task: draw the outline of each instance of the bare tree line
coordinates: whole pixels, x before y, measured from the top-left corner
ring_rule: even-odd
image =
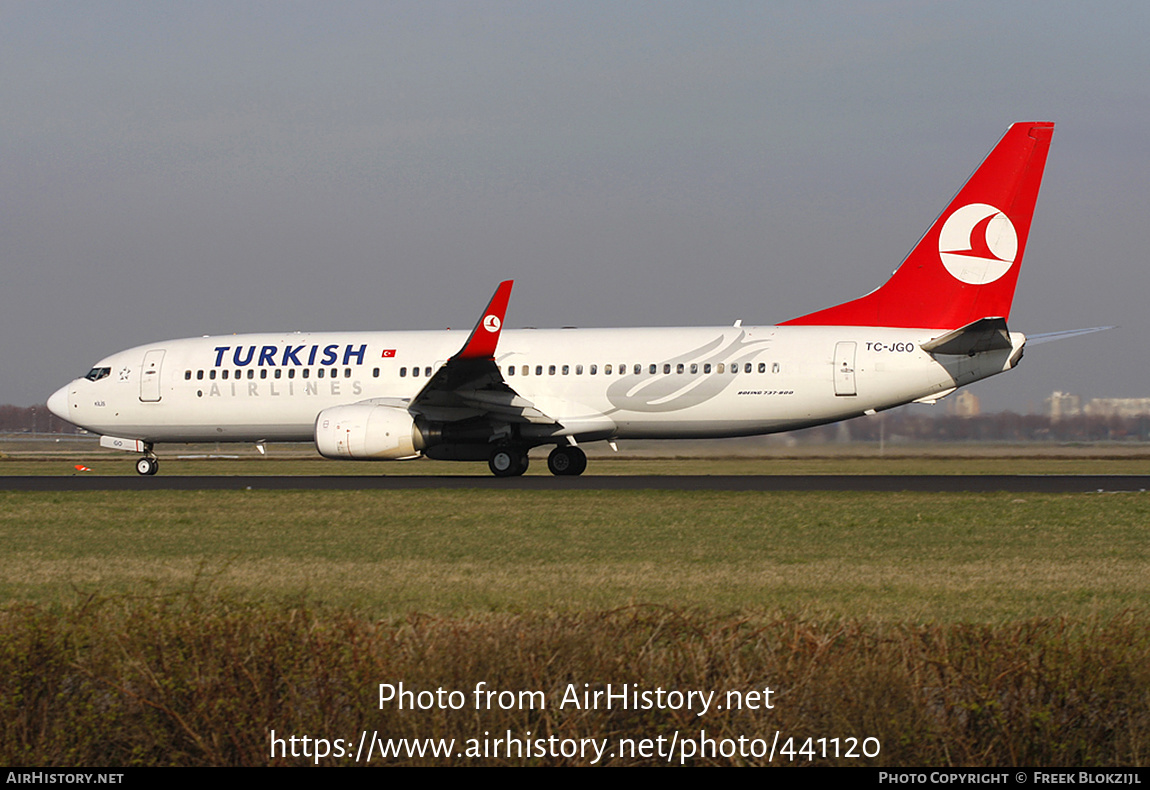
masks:
[[[0,432],[11,433],[52,433],[73,434],[83,432],[73,425],[59,418],[50,412],[44,403],[36,406],[24,407],[9,405],[0,405]]]

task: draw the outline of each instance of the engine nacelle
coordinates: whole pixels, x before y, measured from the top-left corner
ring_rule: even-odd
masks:
[[[394,460],[418,456],[423,444],[412,415],[403,408],[371,403],[358,403],[328,408],[320,412],[315,423],[315,444],[320,454],[330,459],[369,459]]]

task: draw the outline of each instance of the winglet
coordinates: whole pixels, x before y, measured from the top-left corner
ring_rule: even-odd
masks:
[[[513,283],[513,280],[507,280],[500,284],[463,347],[455,357],[463,359],[492,359],[499,339]]]

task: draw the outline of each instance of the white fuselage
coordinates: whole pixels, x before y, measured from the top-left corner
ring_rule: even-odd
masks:
[[[848,418],[931,397],[1014,366],[1025,337],[1011,333],[1012,348],[974,356],[932,356],[919,345],[941,334],[941,330],[810,326],[733,327],[505,330],[494,357],[507,384],[534,408],[564,427],[553,435],[580,439],[729,437],[770,433]],[[223,441],[312,441],[317,414],[326,408],[373,399],[401,401],[415,398],[433,373],[458,351],[468,334],[460,331],[253,334],[173,340],[136,347],[102,359],[95,368],[108,371],[96,380],[75,379],[53,397],[72,423],[102,434],[152,442]]]

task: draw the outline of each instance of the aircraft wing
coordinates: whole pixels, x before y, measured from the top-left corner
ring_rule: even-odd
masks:
[[[487,307],[462,348],[437,371],[407,407],[410,411],[436,421],[452,422],[477,418],[489,418],[497,421],[557,425],[557,421],[542,412],[532,402],[518,394],[504,379],[494,358],[513,282],[509,279],[499,285]]]

